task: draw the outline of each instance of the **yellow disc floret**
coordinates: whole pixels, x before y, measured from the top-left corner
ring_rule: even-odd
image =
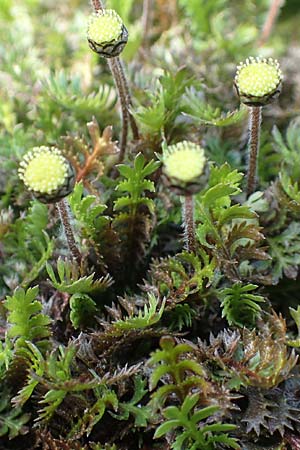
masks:
[[[171,146],[169,146],[163,157],[164,167],[164,171],[168,177],[175,178],[180,181],[188,183],[191,182],[202,174],[206,160],[203,148],[192,142],[184,141]]]
[[[51,148],[44,146],[39,147],[35,147],[24,156],[20,164],[19,172],[19,176],[23,181],[27,188],[35,192],[38,192],[42,194],[51,194],[59,189],[65,182],[68,175],[68,161],[63,156],[60,150],[56,148]]]
[[[241,63],[237,68],[237,74],[236,72],[235,82],[240,95],[258,97],[263,97],[274,92],[278,87],[282,80],[282,73],[280,69],[278,61],[274,60],[271,58],[265,59],[258,57],[257,58],[249,57],[245,63]]]
[[[88,39],[100,44],[110,42],[118,39],[122,33],[123,22],[119,15],[113,10],[109,9],[107,10],[99,11],[96,13],[92,14],[89,20],[87,33],[88,35]]]

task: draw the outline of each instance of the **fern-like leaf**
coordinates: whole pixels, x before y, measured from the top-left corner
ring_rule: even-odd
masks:
[[[152,413],[151,409],[149,405],[143,406],[141,402],[143,398],[148,392],[145,388],[147,382],[139,376],[136,376],[134,382],[134,393],[131,399],[127,402],[123,402],[119,403],[118,414],[111,413],[112,416],[119,420],[128,420],[130,416],[134,416],[134,427],[146,427],[150,418]]]
[[[194,387],[200,387],[205,388],[206,384],[204,378],[204,371],[200,364],[192,357],[194,350],[188,343],[184,343],[176,345],[172,338],[165,336],[160,341],[161,349],[153,353],[148,364],[155,367],[150,377],[150,390],[154,391],[152,395],[153,402],[157,402],[160,406],[164,404],[168,396],[174,394],[182,401]],[[157,386],[161,379],[166,376],[170,376],[170,382],[156,389]]]
[[[159,167],[160,163],[153,160],[147,163],[144,156],[141,153],[136,156],[133,168],[123,164],[118,166],[118,170],[125,179],[120,182],[115,189],[124,195],[118,198],[114,204],[114,210],[119,212],[113,220],[113,227],[119,234],[121,241],[122,252],[123,258],[122,263],[127,281],[133,278],[133,270],[142,260],[145,254],[145,245],[150,239],[150,233],[152,226],[152,216],[154,213],[154,201],[147,196],[147,192],[155,192],[154,183],[147,178],[150,175]]]
[[[132,315],[124,319],[113,322],[113,326],[116,331],[123,331],[123,332],[136,329],[141,329],[152,326],[158,322],[161,318],[164,311],[165,305],[165,298],[162,302],[158,310],[159,301],[154,295],[150,294],[148,296],[149,301],[149,305],[145,304],[143,310],[139,310],[138,315]]]
[[[228,436],[227,432],[233,431],[236,427],[235,425],[225,424],[220,423],[210,424],[200,423],[218,411],[218,406],[209,406],[199,410],[195,408],[199,400],[199,394],[194,394],[186,397],[181,407],[171,406],[165,409],[163,413],[167,420],[157,428],[154,437],[159,438],[172,431],[182,429],[183,431],[179,432],[171,447],[174,450],[181,450],[186,447],[192,450],[214,450],[217,444],[222,444],[227,447],[239,449],[240,447],[235,439]]]
[[[48,223],[48,211],[47,206],[37,201],[33,201],[29,208],[26,216],[18,219],[12,226],[11,232],[4,237],[4,254],[10,262],[6,267],[7,273],[4,273],[7,284],[13,289],[15,284],[21,284],[24,289],[34,280],[38,277],[39,273],[44,269],[46,261],[50,258],[53,252],[54,244],[53,242],[45,231]],[[19,283],[14,280],[10,283],[11,272],[16,273],[13,265],[17,263],[19,268],[17,276],[20,278]],[[20,262],[24,263],[22,268]]]
[[[225,317],[230,325],[236,325],[241,327],[246,326],[254,326],[256,321],[259,316],[261,309],[259,303],[264,302],[264,297],[252,293],[258,286],[251,284],[243,285],[240,283],[234,283],[231,287],[223,289],[218,293],[221,300],[222,313],[222,317]]]
[[[47,345],[47,341],[44,340],[50,336],[49,325],[51,321],[49,317],[41,313],[42,307],[41,303],[35,298],[38,294],[38,287],[30,288],[26,291],[20,287],[16,289],[13,296],[8,296],[5,302],[5,306],[8,311],[8,322],[10,325],[8,332],[9,337],[15,340],[15,344],[16,348],[26,347],[26,341],[35,342],[37,346],[43,346]]]
[[[57,290],[71,294],[81,293],[85,293],[100,292],[106,290],[112,283],[112,278],[108,275],[99,279],[94,279],[95,275],[94,273],[88,276],[80,277],[78,267],[71,263],[70,261],[59,258],[57,262],[57,267],[58,279],[51,265],[47,263],[46,268],[52,284]]]
[[[9,439],[13,439],[19,435],[27,434],[28,428],[24,425],[30,420],[30,415],[26,413],[23,413],[21,407],[11,407],[10,398],[7,391],[2,391],[0,398],[0,437],[8,435]]]

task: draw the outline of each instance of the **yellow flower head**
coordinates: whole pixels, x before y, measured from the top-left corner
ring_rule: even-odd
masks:
[[[114,10],[108,9],[106,10],[98,11],[97,13],[93,13],[90,17],[88,25],[88,38],[98,43],[105,43],[110,42],[119,38],[122,32],[123,22],[119,15]]]
[[[20,178],[28,189],[32,191],[37,197],[41,196],[50,201],[54,201],[55,196],[59,193],[58,199],[68,194],[72,188],[70,182],[73,174],[73,170],[67,160],[62,154],[60,150],[56,148],[51,148],[44,146],[39,147],[35,147],[25,155],[20,163],[20,166],[18,172]]]
[[[241,101],[247,104],[263,104],[267,103],[273,99],[275,94],[279,94],[280,85],[283,78],[278,61],[271,58],[266,59],[266,58],[255,57],[250,57],[243,63],[238,66],[235,78],[235,83],[238,93],[241,98]]]
[[[92,50],[104,57],[108,58],[118,56],[126,45],[128,38],[128,32],[121,18],[114,10],[108,9],[103,9],[105,10],[98,11],[90,16],[88,23],[87,36],[89,44]]]
[[[163,156],[164,172],[168,177],[176,179],[181,182],[188,183],[193,182],[197,178],[202,175],[206,160],[203,148],[193,142],[183,141],[182,142],[169,146],[167,150],[165,151]]]

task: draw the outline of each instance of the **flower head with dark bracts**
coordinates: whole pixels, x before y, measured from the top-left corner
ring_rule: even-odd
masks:
[[[73,189],[75,182],[75,173],[73,168],[67,159],[62,154],[60,150],[54,147],[50,148],[45,145],[40,147],[35,147],[25,155],[20,163],[18,173],[25,185],[34,195],[38,199],[44,203],[53,203],[58,201],[67,196]]]
[[[278,61],[271,58],[249,57],[246,61],[238,66],[235,78],[235,87],[242,103],[251,106],[263,106],[273,100],[280,94],[281,84],[283,78]]]
[[[87,36],[89,44],[92,50],[104,57],[109,58],[118,56],[123,50],[128,40],[128,32],[121,18],[114,10],[109,9],[105,9],[91,14],[88,24]]]
[[[195,143],[188,141],[183,141],[168,147],[164,152],[162,157],[163,165],[163,172],[167,181],[167,184],[181,195],[190,195],[200,190],[202,185],[202,176],[205,168],[206,160],[203,148]]]

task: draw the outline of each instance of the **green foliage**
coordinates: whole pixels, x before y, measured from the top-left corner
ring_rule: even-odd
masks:
[[[73,385],[66,383],[72,380],[72,375],[71,368],[76,351],[75,345],[71,345],[65,349],[61,345],[57,352],[52,352],[46,362],[45,373],[51,384],[51,387],[40,401],[40,404],[42,408],[39,412],[38,421],[49,421],[59,406],[63,401],[67,394],[72,388],[76,389],[77,385],[75,382]]]
[[[10,401],[10,397],[7,391],[2,391],[0,399],[0,437],[8,435],[9,439],[12,439],[19,435],[25,434],[29,429],[24,425],[30,420],[30,415],[26,413],[23,413],[21,407],[11,407]]]
[[[97,311],[96,303],[86,294],[80,293],[74,293],[70,299],[70,319],[74,328],[76,329],[80,328],[84,328],[93,325],[94,317]]]
[[[13,296],[7,296],[5,303],[5,307],[8,311],[8,322],[10,325],[8,332],[8,336],[15,341],[15,346],[17,349],[26,346],[26,341],[35,342],[37,346],[43,347],[48,344],[46,340],[50,335],[49,325],[51,321],[49,317],[41,313],[42,309],[42,304],[35,298],[38,294],[38,287],[30,288],[26,291],[20,287],[16,289]]]
[[[8,265],[2,268],[6,277],[8,285],[14,285],[15,280],[9,281],[11,276],[11,271],[13,271],[16,263],[20,269],[16,275],[20,280],[24,289],[37,278],[45,266],[45,264],[52,255],[54,244],[45,230],[48,223],[48,213],[47,206],[37,201],[33,201],[29,208],[26,216],[18,218],[11,227],[12,233],[8,234],[4,237],[4,252],[10,260]],[[34,235],[35,239],[31,239]]]
[[[171,447],[174,450],[180,450],[187,446],[191,450],[214,450],[218,444],[222,444],[227,447],[236,449],[240,448],[236,439],[229,437],[226,432],[233,431],[236,427],[235,425],[218,423],[212,423],[206,424],[201,422],[214,414],[218,410],[218,406],[211,406],[201,409],[194,409],[198,402],[199,398],[199,394],[193,394],[185,397],[181,407],[171,406],[165,409],[163,413],[167,420],[157,428],[154,437],[159,438],[179,428],[184,430],[177,434],[177,436]]]
[[[26,340],[26,345],[19,351],[19,355],[25,359],[28,365],[27,370],[27,376],[26,383],[18,393],[12,400],[12,403],[17,406],[23,406],[29,399],[33,393],[35,388],[39,383],[39,379],[43,376],[45,369],[45,361],[43,356],[37,346],[30,342]]]
[[[291,121],[286,131],[285,140],[282,135],[276,126],[275,126],[273,130],[274,146],[276,151],[280,154],[282,163],[282,171],[287,173],[291,177],[294,182],[300,179],[300,168],[299,170],[300,159],[299,153],[300,145],[299,135],[300,123],[299,118]]]
[[[180,0],[180,4],[184,9],[186,13],[193,21],[193,31],[199,33],[205,34],[210,31],[210,19],[216,12],[221,11],[225,3],[225,0],[218,0],[212,3],[201,0],[198,3],[194,0],[190,1],[184,0]],[[197,24],[197,26],[194,25]]]
[[[140,309],[137,315],[132,315],[124,319],[113,322],[114,329],[118,332],[124,332],[136,329],[142,329],[151,326],[155,325],[161,318],[164,311],[165,305],[165,300],[162,301],[160,306],[158,310],[159,300],[152,294],[148,294],[149,303],[149,307],[146,303],[144,306],[144,310]]]
[[[149,405],[144,406],[140,404],[142,400],[148,391],[145,387],[146,387],[146,381],[139,376],[137,376],[134,381],[134,393],[131,399],[127,402],[123,402],[119,403],[118,414],[111,413],[112,416],[119,420],[128,420],[130,416],[134,416],[134,427],[146,427],[151,417],[152,413],[151,409]]]
[[[280,180],[281,186],[288,197],[294,204],[294,208],[298,206],[300,202],[300,194],[299,185],[297,181],[293,182],[292,178],[288,175],[287,171],[283,171],[280,175]]]
[[[205,387],[204,372],[202,368],[196,360],[192,357],[194,350],[188,343],[176,344],[172,337],[163,337],[160,341],[161,350],[154,352],[148,362],[149,366],[155,366],[150,377],[150,391],[155,390],[152,395],[153,402],[162,405],[166,402],[168,396],[175,394],[177,398],[182,402],[191,390],[197,387]],[[168,374],[170,378],[170,382],[156,389],[159,382]]]
[[[121,197],[116,200],[114,206],[114,211],[119,211],[124,209],[129,211],[130,216],[134,216],[136,213],[139,206],[146,206],[152,214],[154,211],[154,202],[149,198],[145,197],[145,191],[154,192],[155,190],[154,183],[146,178],[159,168],[160,162],[156,161],[151,161],[146,164],[144,156],[141,153],[136,156],[134,163],[134,167],[132,168],[124,164],[118,165],[118,169],[121,175],[126,178],[117,185],[116,191],[128,194]]]
[[[184,328],[188,328],[192,326],[193,319],[196,315],[196,311],[187,304],[179,304],[169,313],[170,323],[170,327],[172,330],[176,330],[180,331]]]
[[[289,310],[290,314],[294,320],[297,327],[298,335],[296,339],[290,339],[287,344],[293,347],[299,347],[300,345],[300,306],[298,306],[297,309],[291,308],[290,306]]]
[[[240,327],[247,326],[253,327],[256,321],[259,316],[261,311],[260,302],[264,302],[264,298],[259,295],[251,293],[253,290],[257,289],[257,285],[250,284],[244,285],[240,283],[236,283],[229,287],[219,291],[219,298],[221,299],[222,315],[228,321],[229,325],[235,325]]]
[[[246,107],[242,106],[237,110],[230,112],[225,113],[221,111],[220,107],[214,107],[206,103],[203,99],[203,93],[195,91],[193,88],[187,90],[184,99],[183,110],[187,116],[193,120],[196,124],[213,126],[222,127],[230,126],[241,122],[246,119],[247,115],[247,111]]]
[[[66,72],[61,69],[59,72],[51,74],[48,79],[45,80],[44,87],[48,102],[52,100],[54,102],[66,111],[72,112],[77,119],[85,119],[96,114],[99,119],[113,108],[116,102],[116,95],[112,87],[106,84],[100,84],[97,92],[92,92],[86,95],[81,86],[81,79],[79,75],[68,76]]]
[[[13,356],[13,345],[11,340],[10,340],[7,335],[4,343],[0,341],[0,381],[5,375],[7,370],[8,370],[11,360],[12,362]]]
[[[83,236],[92,240],[94,243],[97,239],[98,234],[108,222],[108,218],[102,215],[107,207],[99,203],[94,195],[83,195],[84,187],[82,182],[76,184],[72,193],[68,198],[72,212],[76,220],[80,223],[81,227],[81,232]]]
[[[154,200],[146,195],[146,191],[153,192],[155,191],[154,183],[146,178],[159,168],[160,162],[151,160],[147,164],[144,156],[140,152],[135,158],[134,163],[134,167],[130,167],[124,164],[118,165],[119,173],[126,178],[117,185],[116,190],[123,195],[114,202],[114,211],[118,212],[113,221],[113,229],[118,232],[121,242],[121,247],[123,258],[122,262],[124,266],[125,277],[129,280],[133,280],[131,266],[135,267],[142,261],[146,251],[145,245],[150,239],[150,232],[152,228],[152,219],[155,208]]]
[[[284,450],[299,446],[300,381],[297,355],[300,339],[299,280],[300,154],[299,87],[299,9],[297,0],[286,1],[266,42],[263,30],[270,6],[270,0],[180,0],[164,1],[106,0],[105,7],[118,10],[131,36],[122,55],[130,96],[130,112],[137,122],[138,134],[129,118],[125,152],[118,153],[118,144],[123,140],[120,113],[124,113],[108,62],[89,51],[86,39],[86,19],[92,9],[90,4],[73,0],[66,5],[58,2],[31,0],[2,0],[0,15],[0,285],[0,447],[8,450],[38,446],[53,450],[121,450],[154,448],[217,450],[228,448]],[[73,166],[78,181],[69,199],[76,242],[82,254],[82,265],[60,258],[61,232],[55,204],[46,205],[32,200],[18,176],[18,166],[26,151],[41,145],[60,147]],[[258,163],[258,190],[247,199],[245,191],[247,166],[247,108],[239,107],[232,80],[237,63],[262,49],[278,57],[283,56],[284,83],[279,101],[264,109]],[[202,179],[202,191],[194,194],[196,239],[196,252],[183,251],[181,200],[162,174],[157,161],[164,147],[187,139],[203,147],[208,164]],[[225,317],[231,328],[224,329]],[[289,308],[291,317],[285,321]]]
[[[72,438],[76,436],[77,438],[85,434],[89,436],[93,429],[102,418],[108,407],[114,408],[112,409],[116,411],[118,408],[118,397],[114,391],[109,389],[104,385],[93,389],[93,393],[96,398],[96,400],[88,409],[75,425],[69,433],[69,437]]]
[[[87,276],[81,277],[77,266],[76,266],[70,261],[59,258],[57,261],[57,271],[59,279],[57,279],[53,269],[50,264],[46,263],[46,268],[51,281],[53,285],[57,290],[71,294],[81,293],[85,293],[100,292],[106,290],[112,283],[111,279],[108,275],[99,279],[94,279],[95,275],[94,273]]]
[[[150,91],[147,92],[149,104],[148,106],[140,106],[135,110],[134,115],[141,127],[142,131],[152,139],[160,140],[164,136],[169,143],[175,133],[181,133],[184,128],[182,124],[176,122],[183,110],[184,106],[184,94],[187,88],[196,83],[194,78],[190,74],[186,68],[181,68],[174,74],[165,70],[163,74],[157,81],[154,92]]]
[[[266,255],[264,251],[256,248],[263,237],[258,226],[256,213],[247,205],[234,204],[232,197],[238,194],[241,190],[239,186],[243,175],[236,170],[231,170],[227,163],[219,168],[212,165],[207,189],[206,189],[197,196],[197,201],[196,210],[199,223],[196,233],[200,244],[206,248],[211,250],[217,261],[226,275],[233,279],[238,278],[238,268],[236,260],[259,259],[267,259]]]
[[[153,262],[149,274],[149,281],[146,282],[146,289],[155,286],[162,296],[168,297],[168,308],[175,308],[177,304],[182,303],[194,294],[200,294],[204,288],[212,283],[215,276],[216,263],[215,259],[210,257],[205,251],[200,250],[198,256],[188,252],[183,252],[173,257],[163,259]]]
[[[297,278],[298,266],[300,263],[300,224],[297,222],[291,222],[287,228],[279,235],[272,237],[268,237],[269,252],[272,258],[270,262],[272,269],[272,276],[275,283],[284,276],[293,279]]]

